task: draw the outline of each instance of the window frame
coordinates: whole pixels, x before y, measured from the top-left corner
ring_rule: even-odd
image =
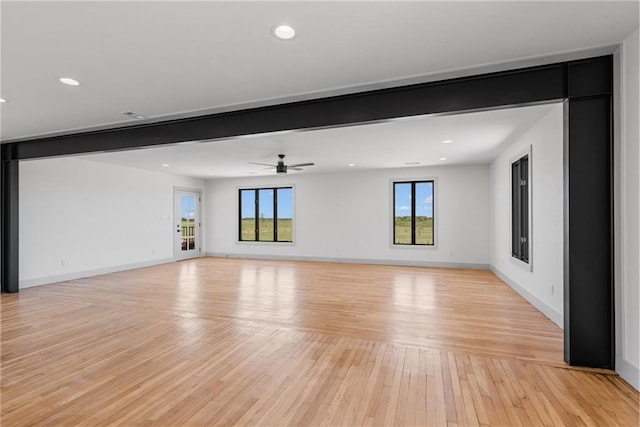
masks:
[[[237,212],[237,227],[236,242],[242,244],[265,244],[270,245],[274,244],[287,245],[293,245],[295,241],[295,185],[281,185],[277,186],[269,185],[263,186],[245,186],[236,188],[238,200],[236,204]],[[273,240],[259,240],[259,190],[273,190],[273,219],[274,223]],[[291,190],[291,225],[292,229],[291,236],[291,240],[284,240],[278,241],[277,223],[278,215],[277,194],[279,189],[287,189]],[[255,203],[254,214],[255,227],[254,232],[254,240],[247,240],[242,238],[242,191],[255,191],[254,199]]]
[[[439,205],[437,201],[438,187],[438,181],[436,177],[426,177],[422,178],[395,178],[390,180],[390,227],[390,245],[392,248],[407,249],[437,249],[438,242],[437,223],[437,210]],[[411,208],[412,214],[412,241],[415,242],[414,230],[415,218],[415,206],[414,202],[415,188],[416,183],[432,183],[432,228],[433,244],[407,243],[395,243],[395,184],[412,184],[412,204]]]
[[[532,152],[532,146],[529,146],[525,149],[520,151],[510,159],[509,164],[509,241],[508,245],[510,258],[513,263],[528,271],[533,271],[533,207]],[[527,191],[526,197],[522,194],[519,195],[520,200],[526,200],[527,205],[525,209],[519,209],[520,215],[516,218],[517,213],[515,212],[513,168],[515,164],[521,162],[525,157],[527,160],[526,183]],[[525,236],[520,233],[519,237],[527,237],[526,238],[526,259],[519,253],[514,253],[514,232],[516,227],[527,231]],[[526,216],[526,226],[523,228],[522,221],[524,216]]]

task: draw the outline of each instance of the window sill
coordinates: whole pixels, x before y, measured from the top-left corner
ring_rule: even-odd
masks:
[[[432,245],[413,245],[393,244],[392,242],[391,247],[393,249],[405,249],[430,250],[434,250],[438,249],[436,244]]]
[[[528,262],[525,262],[519,259],[514,257],[510,254],[509,256],[511,260],[512,264],[516,265],[526,271],[532,272],[532,262],[531,258]]]
[[[295,242],[284,242],[262,241],[241,241],[237,240],[235,244],[246,245],[271,246],[275,245],[280,246],[295,246]]]

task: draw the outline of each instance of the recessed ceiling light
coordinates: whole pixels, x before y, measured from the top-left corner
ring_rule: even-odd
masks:
[[[350,163],[349,162],[348,167],[353,167],[356,165],[354,163]]]
[[[213,172],[209,172],[207,175],[211,176],[215,174]]]
[[[274,35],[278,38],[282,40],[288,40],[292,39],[295,35],[295,31],[291,26],[287,25],[280,25],[276,27],[275,27],[273,31]]]
[[[72,86],[79,86],[80,84],[77,80],[67,77],[62,77],[58,80],[62,83]]]
[[[443,161],[447,160],[447,158],[446,157],[442,157],[438,160]]]
[[[443,140],[442,143],[445,144],[449,144],[453,142],[452,140]]]
[[[5,103],[8,101],[6,99],[0,98],[0,103]]]
[[[160,166],[164,167],[168,167],[171,165],[164,163]]]

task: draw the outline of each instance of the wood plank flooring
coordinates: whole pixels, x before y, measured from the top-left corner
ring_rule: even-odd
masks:
[[[429,426],[483,425],[507,426],[554,425],[639,426],[639,394],[612,372],[570,369],[562,361],[562,331],[488,271],[339,264],[205,258],[27,289],[1,298],[1,426],[55,425],[70,426],[123,425],[193,426],[226,425],[390,425]]]

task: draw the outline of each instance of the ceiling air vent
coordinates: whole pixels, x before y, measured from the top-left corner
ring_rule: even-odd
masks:
[[[131,118],[138,120],[143,120],[147,118],[143,116],[133,112],[123,112],[122,114],[130,117]]]

